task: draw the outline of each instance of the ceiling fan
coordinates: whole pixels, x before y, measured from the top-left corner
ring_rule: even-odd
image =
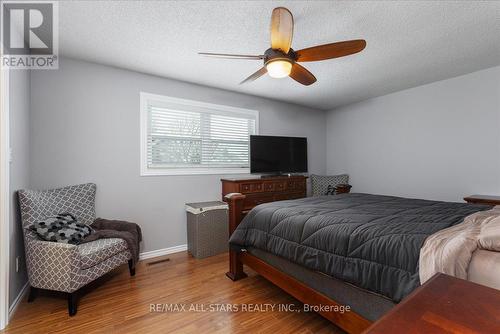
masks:
[[[231,59],[263,60],[264,66],[241,82],[241,84],[253,81],[267,73],[274,78],[282,78],[288,76],[300,83],[304,85],[310,85],[317,81],[315,76],[297,62],[304,62],[317,61],[341,57],[357,53],[363,50],[367,44],[364,39],[344,41],[316,46],[296,51],[291,48],[294,23],[292,13],[287,9],[283,7],[278,7],[273,10],[271,20],[271,48],[267,49],[263,55],[249,55],[229,54],[200,52],[199,54],[206,56]]]

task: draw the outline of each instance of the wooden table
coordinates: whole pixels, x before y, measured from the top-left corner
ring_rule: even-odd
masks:
[[[469,203],[480,204],[492,205],[497,206],[495,205],[500,205],[500,196],[482,195],[470,195],[472,196],[465,197],[464,200],[465,201]]]
[[[416,290],[384,316],[369,327],[364,333],[379,333],[383,334],[396,333],[500,333],[500,290],[494,289],[443,274],[438,274]]]

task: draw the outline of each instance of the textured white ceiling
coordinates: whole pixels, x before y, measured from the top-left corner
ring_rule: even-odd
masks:
[[[407,88],[467,73],[500,64],[500,2],[453,1],[223,1],[64,1],[60,5],[60,53],[65,56],[249,94],[277,99],[321,109],[326,109]],[[295,21],[294,39],[292,46],[295,50],[316,45],[345,40],[363,38],[368,42],[363,52],[348,57],[312,63],[303,63],[319,80],[311,86],[305,87],[288,78],[280,79],[263,78],[246,85],[237,85],[242,80],[262,66],[261,61],[216,59],[199,56],[198,51],[227,53],[262,54],[269,46],[269,26],[272,8],[283,5],[292,11]]]

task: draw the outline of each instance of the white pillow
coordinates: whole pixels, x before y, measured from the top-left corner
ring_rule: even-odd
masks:
[[[500,215],[490,220],[487,224],[482,225],[480,235],[479,233],[479,238],[478,242],[481,249],[500,252]]]

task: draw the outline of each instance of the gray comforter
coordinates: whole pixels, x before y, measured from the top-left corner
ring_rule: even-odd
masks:
[[[275,202],[259,205],[249,212],[230,238],[230,244],[233,249],[239,249],[251,246],[280,256],[311,269],[316,270],[351,283],[357,286],[384,295],[397,303],[419,285],[418,262],[420,249],[428,236],[447,227],[461,223],[467,215],[491,208],[488,206],[423,200],[355,193],[332,196],[313,197],[296,200]]]

